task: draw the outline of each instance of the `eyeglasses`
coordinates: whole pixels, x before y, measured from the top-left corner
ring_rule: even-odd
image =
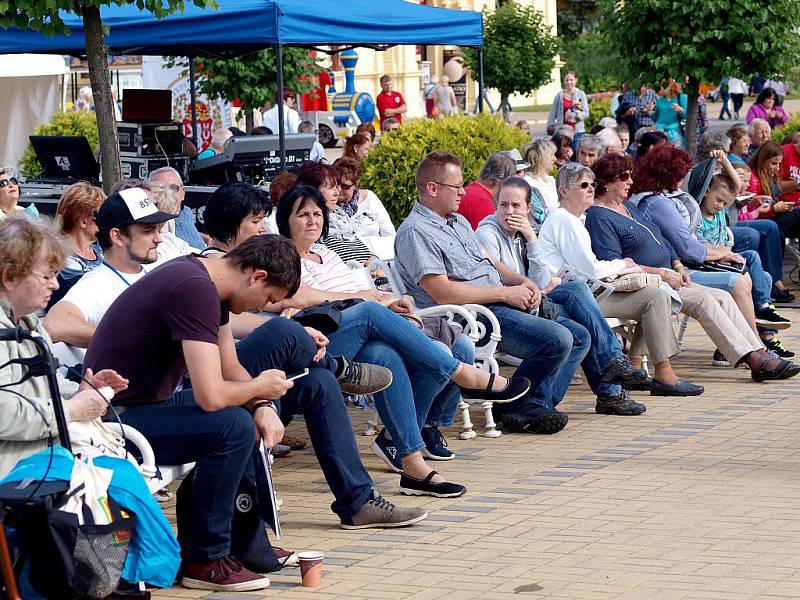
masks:
[[[632,175],[630,171],[626,171],[616,176],[615,178],[617,181],[624,182],[628,181],[631,177],[631,175]]]
[[[582,181],[579,185],[580,188],[585,190],[586,189],[591,186],[592,188],[596,188],[598,184],[594,181]]]
[[[466,188],[465,187],[463,182],[459,184],[451,184],[435,181],[430,182],[438,185],[442,185],[448,187],[458,190],[463,190]]]
[[[348,191],[354,188],[356,184],[352,183],[348,183],[340,182],[339,186],[342,191]]]
[[[14,177],[9,177],[11,178],[4,179],[0,179],[0,188],[7,187],[5,186],[12,185],[18,185],[18,179]]]
[[[48,283],[56,279],[58,275],[58,272],[47,274],[43,274],[36,272],[32,272],[31,274],[40,278],[45,282]]]
[[[166,187],[173,193],[177,193],[176,194],[179,192],[183,189],[183,186],[176,184],[171,184]]]

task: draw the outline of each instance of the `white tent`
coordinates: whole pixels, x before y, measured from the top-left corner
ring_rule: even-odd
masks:
[[[28,143],[28,137],[37,125],[48,122],[52,116],[59,108],[62,99],[59,93],[64,76],[69,70],[64,58],[58,55],[15,54],[17,55],[0,55],[0,115],[3,115],[4,134],[0,138],[0,165],[18,165]]]

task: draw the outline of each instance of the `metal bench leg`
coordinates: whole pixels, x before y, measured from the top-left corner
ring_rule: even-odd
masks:
[[[13,565],[10,551],[2,522],[0,519],[0,569],[2,573],[2,579],[6,588],[6,597],[10,600],[22,600],[18,590],[16,577],[13,570]]]

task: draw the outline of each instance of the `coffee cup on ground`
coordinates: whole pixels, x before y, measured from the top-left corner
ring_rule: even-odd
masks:
[[[322,571],[323,553],[316,551],[305,551],[298,554],[303,587],[317,587],[321,584]]]

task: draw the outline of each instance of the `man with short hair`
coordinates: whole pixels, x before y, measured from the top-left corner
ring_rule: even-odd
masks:
[[[385,118],[381,123],[381,129],[382,133],[384,133],[395,130],[400,128],[400,122],[397,118],[393,117]]]
[[[224,152],[227,141],[234,135],[229,129],[222,128],[213,132],[211,140],[210,146],[198,154],[195,160],[201,160],[215,156]]]
[[[285,423],[295,414],[303,414],[323,471],[336,499],[331,508],[340,516],[342,528],[395,527],[416,523],[428,515],[423,509],[400,509],[379,496],[359,458],[346,409],[332,373],[309,362],[316,350],[309,339],[306,351],[287,361],[287,350],[279,345],[265,356],[260,344],[234,345],[229,315],[252,311],[295,294],[300,284],[300,257],[290,241],[278,235],[254,236],[226,254],[206,257],[188,256],[177,258],[152,272],[145,283],[129,287],[109,309],[97,329],[86,354],[85,367],[97,370],[102,365],[116,365],[131,379],[130,387],[114,399],[115,405],[127,407],[121,420],[142,432],[150,442],[159,464],[196,463],[193,477],[183,483],[191,488],[191,498],[180,507],[179,532],[182,554],[182,582],[185,587],[223,592],[256,590],[269,586],[269,581],[233,556],[237,542],[231,530],[235,496],[242,476],[252,470],[254,440],[260,438],[268,449],[282,438]],[[174,394],[177,385],[188,371],[193,387]],[[286,377],[308,367],[309,373],[293,382]],[[135,315],[135,327],[130,326],[131,315]]]
[[[196,226],[194,212],[188,207],[184,203],[186,193],[180,173],[172,167],[167,166],[154,170],[148,177],[148,183],[158,183],[169,189],[176,197],[180,211],[175,219],[175,235],[186,242],[191,247],[199,250],[205,247],[206,243]],[[227,130],[220,130],[227,133],[229,139],[232,134]]]
[[[399,228],[395,246],[398,272],[417,305],[422,308],[437,304],[483,304],[493,312],[500,323],[502,336],[500,347],[504,351],[523,360],[515,375],[527,377],[533,386],[524,398],[502,406],[495,406],[494,411],[507,428],[516,431],[552,434],[566,427],[568,416],[554,409],[563,397],[576,370],[588,353],[591,340],[589,331],[577,323],[565,318],[549,300],[544,301],[544,312],[540,311],[543,293],[531,280],[488,256],[464,218],[456,212],[464,192],[460,158],[446,153],[432,153],[422,160],[416,172],[417,202],[408,217]],[[633,369],[625,360],[617,360],[603,378],[609,383],[618,376],[630,376]]]
[[[622,98],[622,102],[628,102],[633,106],[636,119],[637,129],[641,127],[650,127],[654,125],[652,117],[655,110],[658,98],[655,92],[644,83],[639,86],[638,90],[634,88],[630,89],[623,94]]]
[[[403,116],[407,111],[406,103],[403,97],[399,92],[393,91],[393,81],[389,75],[383,75],[380,79],[380,86],[382,91],[377,95],[376,101],[376,105],[381,123],[381,129],[384,120],[391,117],[396,119],[402,125]]]
[[[324,149],[320,142],[316,139],[314,140],[310,153],[309,160],[315,162],[325,161],[325,154]],[[314,124],[308,120],[303,120],[298,127],[298,133],[311,134],[317,134]]]
[[[284,128],[285,135],[297,133],[301,120],[299,114],[295,108],[295,104],[297,96],[293,89],[286,87],[285,86],[283,96],[284,108],[283,106]],[[276,89],[275,100],[276,104],[263,113],[263,127],[269,129],[273,134],[278,135],[279,131],[278,108],[277,102],[281,100]]]
[[[589,134],[585,134],[578,143],[577,152],[577,162],[590,168],[605,152],[603,142],[595,135]]]
[[[464,188],[464,193],[456,212],[465,218],[474,231],[483,219],[495,212],[493,197],[496,190],[505,179],[516,174],[517,168],[515,161],[503,152],[495,152],[487,158],[477,180],[472,182]]]

